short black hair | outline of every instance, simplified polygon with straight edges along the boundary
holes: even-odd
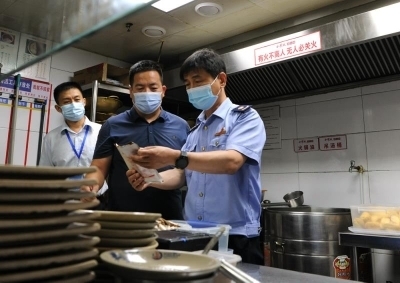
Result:
[[[66,91],[70,89],[78,89],[81,93],[83,96],[83,91],[81,87],[78,83],[74,82],[64,82],[57,86],[54,90],[54,99],[57,104],[59,104],[59,102],[58,100],[61,93]]]
[[[163,76],[162,69],[159,63],[156,62],[151,60],[143,60],[136,63],[130,68],[129,75],[129,82],[132,86],[135,74],[148,71],[157,71],[159,74],[161,79],[161,83],[163,80]]]
[[[180,79],[184,81],[184,78],[190,71],[202,69],[215,78],[219,73],[224,72],[226,73],[226,67],[225,63],[220,55],[212,49],[205,48],[196,51],[185,60],[180,69]]]

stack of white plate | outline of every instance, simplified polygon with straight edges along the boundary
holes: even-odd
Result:
[[[72,190],[84,185],[92,185],[97,183],[93,180],[66,180],[66,178],[95,171],[95,168],[64,168],[42,167],[0,166],[0,282],[88,282],[94,280],[94,274],[91,270],[97,265],[98,250],[94,246],[101,240],[97,237],[82,235],[98,231],[101,226],[97,223],[84,223],[99,216],[96,212],[75,213],[76,210],[90,208],[96,206],[100,202],[82,203],[80,199],[96,196],[94,194]]]
[[[118,249],[137,249],[141,250],[148,249],[155,249],[158,245],[156,239],[157,237],[155,233],[156,220],[161,217],[161,214],[155,213],[129,212],[101,211],[95,211],[101,215],[95,221],[101,225],[101,230],[90,234],[100,237],[100,243],[96,246],[100,251],[104,251]],[[81,213],[84,213],[88,211],[82,210]]]

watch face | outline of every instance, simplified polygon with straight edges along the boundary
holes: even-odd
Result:
[[[188,161],[186,157],[180,157],[176,162],[176,167],[180,169],[183,169],[187,167],[188,163]]]

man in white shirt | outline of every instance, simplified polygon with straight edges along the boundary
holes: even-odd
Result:
[[[41,156],[39,166],[72,167],[86,167],[90,166],[101,125],[90,121],[85,115],[85,105],[86,101],[83,96],[83,92],[79,84],[72,82],[66,82],[57,86],[54,90],[54,97],[56,104],[55,109],[64,116],[64,121],[62,125],[52,130],[44,137]],[[106,182],[98,194],[101,195],[108,189]],[[84,176],[76,176],[76,178],[80,178]]]

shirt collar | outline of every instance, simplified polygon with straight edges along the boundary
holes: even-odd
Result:
[[[213,112],[211,116],[215,115],[223,119],[225,118],[227,113],[233,104],[230,100],[229,98],[226,98],[220,106]],[[206,121],[205,120],[205,111],[202,111],[200,115],[198,116],[197,121],[198,122]]]
[[[132,107],[130,111],[130,115],[132,119],[133,123],[134,121],[135,123],[138,118],[142,119],[141,115],[140,117],[139,115],[134,107]],[[161,107],[161,112],[159,116],[156,120],[161,120],[161,122],[168,120],[168,116],[166,111],[164,111]]]
[[[89,128],[93,128],[93,124],[95,123],[91,122],[85,115],[85,119],[84,124],[82,128],[82,129],[86,126],[91,127]],[[60,133],[61,131],[61,133],[66,130],[68,131],[72,131],[71,130],[65,121],[66,120],[63,120],[63,124],[62,125]]]

